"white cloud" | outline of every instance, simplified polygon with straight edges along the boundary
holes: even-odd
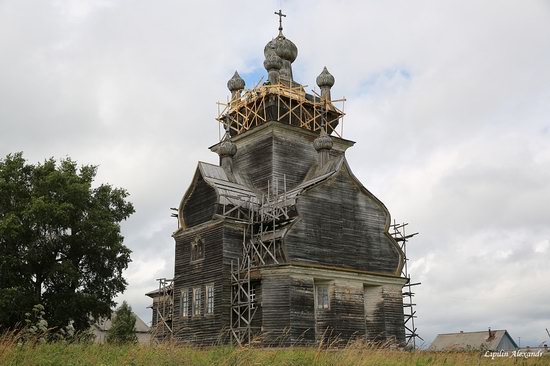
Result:
[[[423,284],[418,290],[418,329],[428,341],[440,332],[507,327],[513,336],[534,344],[539,341],[549,320],[543,305],[550,301],[542,286],[548,277],[550,202],[550,79],[550,5],[545,1],[450,1],[335,2],[323,1],[283,2],[286,34],[300,49],[294,66],[297,79],[313,88],[315,78],[325,64],[336,79],[333,97],[347,96],[344,136],[358,142],[347,154],[354,172],[388,207],[395,218],[411,221],[411,228],[422,233],[410,243],[411,271]],[[70,1],[34,2],[17,0],[0,2],[0,155],[22,150],[31,161],[68,155],[82,163],[99,164],[98,180],[127,188],[138,212],[122,227],[135,259],[127,273],[130,285],[124,297],[145,320],[150,320],[144,293],[156,287],[154,278],[172,276],[174,247],[170,235],[177,225],[168,208],[177,206],[190,181],[198,160],[217,161],[206,148],[217,141],[216,101],[227,98],[226,82],[235,69],[247,74],[262,70],[263,47],[276,33],[275,2],[238,1],[209,4],[171,1],[158,4],[144,1],[122,2]]]

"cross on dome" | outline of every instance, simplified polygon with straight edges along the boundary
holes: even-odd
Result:
[[[282,24],[282,17],[286,17],[286,15],[282,13],[281,9],[280,8],[278,12],[274,12],[274,14],[279,16],[279,27],[278,29],[281,34],[283,29]]]

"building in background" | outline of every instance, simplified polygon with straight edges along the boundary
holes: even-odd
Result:
[[[491,330],[490,327],[487,331],[467,332],[461,331],[457,333],[438,334],[428,349],[438,351],[453,351],[476,350],[503,351],[510,351],[517,350],[518,346],[506,330]]]
[[[113,311],[111,319],[100,319],[93,324],[91,328],[91,333],[95,335],[94,342],[99,343],[105,343],[107,336],[107,334],[112,325],[112,321],[117,314]],[[132,312],[136,319],[135,327],[134,327],[139,344],[149,344],[151,339],[150,329],[140,317],[136,314]]]

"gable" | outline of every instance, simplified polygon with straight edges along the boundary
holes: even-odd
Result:
[[[189,187],[180,204],[179,215],[180,224],[181,228],[187,228],[192,227],[210,220],[212,219],[216,211],[217,195],[215,189],[208,184],[203,177],[199,168],[197,169],[190,187]]]
[[[225,171],[222,167],[200,161],[191,184],[180,203],[179,214],[180,229],[184,229],[192,227],[213,219],[216,213],[228,211],[237,206],[241,206],[246,209],[250,204],[257,204],[258,200],[254,192],[252,191],[240,181],[234,177],[230,179]]]
[[[296,203],[298,218],[285,237],[285,243],[290,261],[296,261],[382,273],[394,275],[399,275],[403,264],[403,255],[397,244],[388,233],[390,216],[385,206],[354,177],[345,159],[336,173],[303,191],[298,195]]]

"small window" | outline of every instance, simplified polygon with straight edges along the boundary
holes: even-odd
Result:
[[[253,310],[256,308],[256,291],[255,287],[251,287],[250,294],[250,309]]]
[[[183,317],[188,317],[189,315],[189,296],[188,289],[183,289],[181,290],[180,299],[180,315]]]
[[[330,309],[329,298],[329,290],[328,285],[316,285],[316,296],[317,306],[316,304],[317,309],[326,309],[324,310]]]
[[[206,302],[205,313],[208,314],[213,314],[214,312],[214,286],[212,285],[207,285],[206,288]]]
[[[200,316],[201,314],[202,299],[201,298],[201,287],[197,287],[193,289],[192,310],[193,316]]]
[[[192,241],[191,246],[191,261],[195,261],[200,260],[204,258],[204,239],[203,239],[199,236],[198,236]]]

